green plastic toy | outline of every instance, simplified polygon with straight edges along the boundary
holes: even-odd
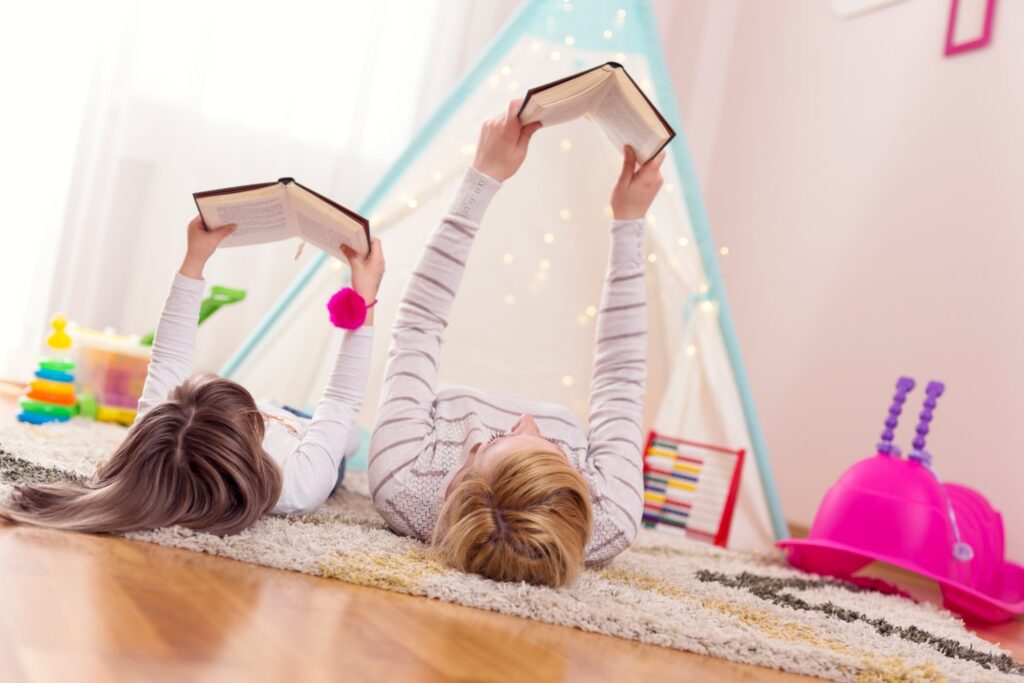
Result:
[[[218,285],[211,287],[211,295],[201,302],[199,318],[198,323],[202,324],[211,315],[224,306],[234,304],[245,299],[246,295],[246,290],[230,288]],[[144,346],[152,346],[155,333],[151,331],[142,337],[139,343]]]

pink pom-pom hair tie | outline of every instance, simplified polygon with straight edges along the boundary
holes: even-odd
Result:
[[[377,300],[367,304],[362,296],[351,287],[344,287],[333,295],[328,302],[327,306],[331,323],[335,326],[343,329],[354,330],[362,326],[365,322],[368,310],[376,304]]]

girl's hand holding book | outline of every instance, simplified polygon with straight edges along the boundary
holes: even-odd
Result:
[[[222,226],[213,230],[207,230],[201,217],[197,215],[189,223],[187,229],[187,250],[185,258],[179,271],[182,275],[195,279],[203,279],[203,269],[208,259],[226,237],[235,231],[236,226],[232,224]]]
[[[517,114],[522,102],[521,100],[514,100],[509,103],[506,113],[486,121],[482,125],[473,168],[499,182],[503,182],[516,173],[525,159],[530,139],[542,124],[538,122],[522,125]]]

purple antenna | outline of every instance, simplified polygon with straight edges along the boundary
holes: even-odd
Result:
[[[927,435],[929,431],[929,425],[933,418],[933,412],[936,407],[938,398],[943,394],[945,387],[943,383],[935,381],[930,381],[925,390],[926,395],[916,430],[916,436],[913,441],[913,450],[908,454],[909,458],[930,464],[932,455],[925,450]]]
[[[908,455],[908,459],[917,462],[931,473],[942,490],[945,498],[947,513],[950,522],[954,537],[952,548],[952,557],[959,562],[969,562],[974,558],[974,552],[972,546],[962,539],[955,513],[946,488],[942,483],[932,465],[932,456],[925,448],[929,425],[933,417],[933,412],[937,404],[937,400],[944,392],[945,387],[943,383],[935,381],[930,381],[925,390],[926,396],[916,429],[916,436],[913,441],[913,449]]]
[[[914,380],[906,376],[901,376],[896,383],[896,391],[893,397],[888,416],[885,421],[885,427],[881,435],[881,440],[877,445],[877,453],[887,455],[900,455],[900,448],[893,443],[894,431],[898,424],[899,417],[907,395],[915,386]]]

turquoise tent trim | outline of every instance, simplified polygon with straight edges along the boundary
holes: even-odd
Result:
[[[681,182],[694,236],[708,280],[708,297],[718,304],[718,321],[734,376],[776,539],[788,538],[789,534],[728,301],[706,210],[701,194],[652,10],[648,0],[593,1],[528,0],[513,16],[442,104],[426,122],[411,143],[392,165],[359,206],[359,212],[366,215],[375,209],[410,165],[422,154],[452,115],[522,36],[528,35],[560,44],[568,34],[572,36],[574,47],[610,52],[628,52],[644,54],[647,58],[661,111],[677,131],[677,138],[671,143],[676,169]],[[296,278],[220,370],[221,376],[232,377],[328,259],[326,253],[319,253]],[[640,31],[618,31],[620,12],[626,21],[640,25]],[[574,69],[591,65],[574,64]]]

